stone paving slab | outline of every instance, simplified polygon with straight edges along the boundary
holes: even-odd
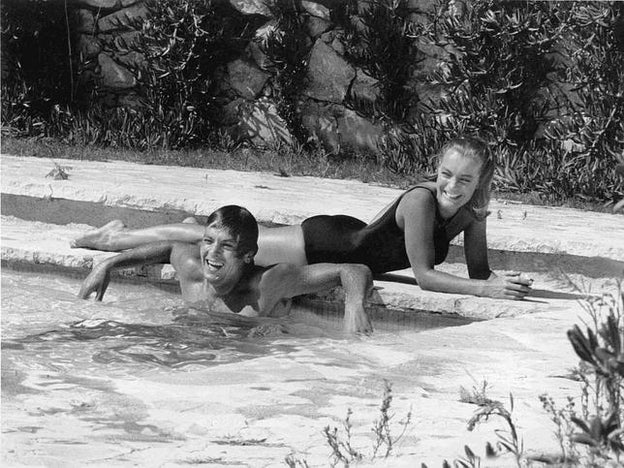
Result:
[[[180,210],[205,216],[223,204],[237,204],[247,207],[262,222],[289,224],[299,223],[307,217],[318,214],[349,214],[368,222],[380,210],[399,196],[400,190],[347,180],[334,180],[311,177],[284,177],[265,173],[158,166],[119,162],[96,162],[58,159],[30,158],[1,155],[2,193],[42,198],[77,200],[107,205],[145,210]],[[492,215],[488,219],[488,243],[491,250],[556,254],[606,258],[619,262],[624,262],[624,216],[562,208],[526,205],[496,199],[491,206]],[[46,175],[55,167],[54,162],[62,166],[70,166],[68,180],[54,180]]]

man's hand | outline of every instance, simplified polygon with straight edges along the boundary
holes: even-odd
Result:
[[[349,303],[345,303],[344,328],[345,333],[359,333],[368,335],[373,332],[372,324],[364,307],[363,304]]]
[[[94,291],[96,294],[95,301],[101,301],[108,286],[110,281],[110,272],[104,262],[93,267],[92,271],[84,281],[78,294],[78,297],[82,299],[87,299]]]
[[[142,265],[146,265],[169,262],[173,247],[173,242],[156,242],[137,247],[108,258],[101,263],[94,266],[90,274],[84,281],[78,294],[79,298],[86,299],[94,292],[96,292],[96,300],[101,301],[108,286],[110,281],[110,272],[114,269]],[[180,270],[176,269],[179,275]]]

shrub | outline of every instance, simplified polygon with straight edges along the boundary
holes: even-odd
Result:
[[[217,87],[217,77],[223,74],[223,66],[242,52],[255,28],[254,19],[246,18],[224,2],[215,3],[198,0],[170,0],[166,2],[152,1],[147,3],[149,15],[147,20],[129,25],[141,31],[139,38],[131,44],[116,42],[110,46],[115,53],[136,52],[145,59],[131,67],[137,79],[137,90],[140,106],[132,113],[123,115],[123,122],[131,121],[139,142],[138,148],[158,146],[164,148],[196,147],[208,143],[220,120],[220,93]]]
[[[478,133],[491,141],[500,164],[495,181],[496,189],[523,192],[537,191],[553,198],[579,197],[610,199],[622,197],[624,190],[614,171],[616,156],[624,150],[624,79],[620,64],[624,61],[624,43],[617,33],[622,21],[622,5],[551,2],[488,2],[476,2],[461,18],[439,11],[430,18],[435,28],[420,28],[428,42],[448,51],[442,66],[431,75],[431,83],[443,86],[447,93],[430,108],[431,118],[425,125],[435,124],[453,133]]]
[[[1,94],[2,124],[18,134],[45,135],[47,128],[46,124],[52,113],[73,103],[76,94],[71,57],[72,38],[69,32],[68,14],[64,3],[41,0],[3,0],[1,9],[2,37],[2,89]]]
[[[406,120],[414,95],[406,85],[416,60],[417,51],[414,39],[409,34],[409,27],[407,2],[399,0],[372,0],[358,7],[358,1],[348,1],[338,7],[334,17],[345,31],[345,40],[346,44],[345,55],[352,63],[379,81],[381,97],[372,109],[355,102],[351,103],[355,108],[372,117],[385,119],[394,122]],[[357,17],[357,23],[353,20]]]
[[[414,13],[407,0],[346,0],[331,8],[336,35],[344,41],[346,59],[379,80],[380,97],[374,105],[349,97],[345,104],[388,129],[381,142],[378,162],[400,174],[428,173],[434,168],[429,156],[449,138],[464,133],[478,134],[490,141],[500,163],[494,181],[496,190],[523,193],[535,192],[552,201],[575,197],[616,203],[624,197],[624,185],[616,173],[617,158],[624,158],[624,5],[620,2],[531,2],[525,1],[433,2],[433,11]],[[242,54],[265,18],[241,14],[228,3],[199,0],[148,1],[149,19],[129,25],[142,31],[140,39],[130,45],[119,41],[105,45],[112,55],[136,52],[145,59],[133,67],[138,82],[133,96],[140,105],[133,110],[109,109],[91,103],[105,91],[83,79],[82,68],[72,60],[72,42],[66,2],[3,0],[2,19],[3,33],[2,123],[19,134],[57,136],[70,143],[111,145],[139,149],[211,146],[218,138],[222,106],[234,96],[220,85],[225,64]],[[280,114],[299,144],[307,144],[308,136],[300,121],[299,106],[304,86],[309,44],[303,10],[296,1],[278,0],[273,8],[277,25],[262,45],[273,75],[272,92]]]
[[[287,0],[276,0],[271,6],[272,13],[276,19],[276,24],[262,45],[262,49],[272,65],[270,70],[273,74],[273,97],[276,103],[279,115],[284,119],[292,135],[301,143],[306,143],[309,136],[303,126],[298,110],[298,104],[305,85],[305,80],[309,47],[302,10],[297,3]]]

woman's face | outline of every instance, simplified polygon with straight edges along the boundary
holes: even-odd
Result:
[[[454,149],[450,149],[445,153],[440,162],[438,169],[436,182],[437,194],[437,200],[440,212],[444,218],[451,217],[464,205],[470,200],[478,185],[482,163],[474,158],[464,156],[458,151]]]

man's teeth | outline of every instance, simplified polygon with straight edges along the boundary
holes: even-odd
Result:
[[[221,268],[223,265],[224,264],[218,263],[207,261],[208,265],[213,268]]]

